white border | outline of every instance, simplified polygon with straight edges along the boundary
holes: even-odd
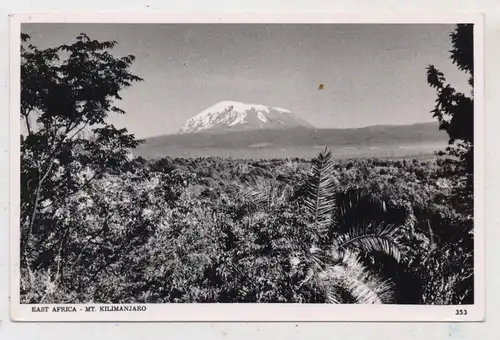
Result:
[[[10,23],[10,207],[11,318],[15,321],[449,321],[483,321],[485,316],[485,202],[484,197],[485,171],[484,154],[485,150],[484,121],[484,15],[476,13],[444,13],[427,12],[411,13],[389,12],[382,14],[352,12],[348,13],[269,14],[180,14],[138,13],[122,14],[110,13],[88,14],[77,13],[69,14],[11,14]],[[43,305],[48,307],[61,306],[74,306],[79,311],[75,313],[31,313],[31,305],[19,304],[19,247],[20,233],[19,222],[20,124],[19,114],[20,102],[20,85],[20,24],[29,22],[50,23],[236,23],[392,23],[474,23],[475,99],[475,167],[474,171],[475,197],[475,225],[474,252],[475,274],[475,304],[470,306],[386,305],[271,304],[146,304],[146,312],[106,312],[84,313],[85,306],[95,306],[97,310],[102,305]],[[467,315],[455,316],[456,309],[467,309]]]

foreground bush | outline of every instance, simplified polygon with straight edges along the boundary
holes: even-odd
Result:
[[[252,164],[244,161],[216,160],[218,172],[205,173],[204,158],[191,163],[170,161],[166,167],[159,167],[158,163],[138,162],[128,173],[107,176],[72,197],[49,206],[43,213],[51,227],[31,240],[37,242],[35,259],[22,272],[22,302],[273,302],[360,303],[418,303],[435,304],[470,303],[472,290],[472,235],[465,229],[463,216],[449,207],[447,189],[442,187],[434,163],[401,163],[397,161],[355,161],[351,164],[335,164],[326,150],[310,163],[302,161],[278,161]]]

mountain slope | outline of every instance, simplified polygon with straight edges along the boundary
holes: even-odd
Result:
[[[281,108],[255,104],[250,104],[233,101],[222,101],[204,110],[195,116],[187,120],[178,132],[182,134],[206,132],[216,132],[267,129],[276,129],[302,127],[314,128],[313,126],[296,116],[288,110]]]
[[[151,157],[199,157],[212,156],[242,158],[254,158],[313,157],[317,151],[325,146],[331,148],[334,154],[340,157],[356,157],[360,156],[379,157],[401,157],[410,155],[427,154],[439,149],[446,147],[448,139],[446,132],[438,130],[437,122],[398,126],[375,126],[353,129],[314,129],[302,127],[287,129],[262,129],[243,131],[232,131],[216,133],[206,132],[159,136],[146,139],[145,143],[133,152],[134,156]]]

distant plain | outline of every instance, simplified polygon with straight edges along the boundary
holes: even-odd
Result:
[[[246,159],[295,158],[313,158],[322,148],[327,147],[332,150],[333,157],[339,159],[362,158],[413,158],[426,159],[433,158],[435,151],[446,148],[447,142],[447,134],[438,129],[437,122],[398,126],[383,125],[354,129],[315,129],[299,128],[284,130],[271,130],[235,131],[220,133],[200,133],[158,136],[145,139],[145,142],[134,151],[132,155],[147,158],[178,157],[192,158],[207,157],[239,158]]]

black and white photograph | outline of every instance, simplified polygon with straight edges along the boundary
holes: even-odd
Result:
[[[473,321],[484,316],[483,232],[481,184],[477,179],[482,107],[482,60],[477,60],[478,21],[407,22],[263,21],[257,21],[149,22],[86,22],[19,20],[13,41],[13,72],[11,113],[14,157],[11,193],[17,201],[11,209],[12,271],[12,305],[14,317],[20,320],[92,319],[109,318],[167,321],[175,317],[231,320],[245,317],[245,308],[251,308],[253,320],[309,319],[302,307],[324,313],[319,319],[371,320],[409,318],[433,319],[433,307],[443,312],[436,318]],[[216,316],[224,307],[233,308],[221,318]],[[208,315],[198,318],[196,308]]]

